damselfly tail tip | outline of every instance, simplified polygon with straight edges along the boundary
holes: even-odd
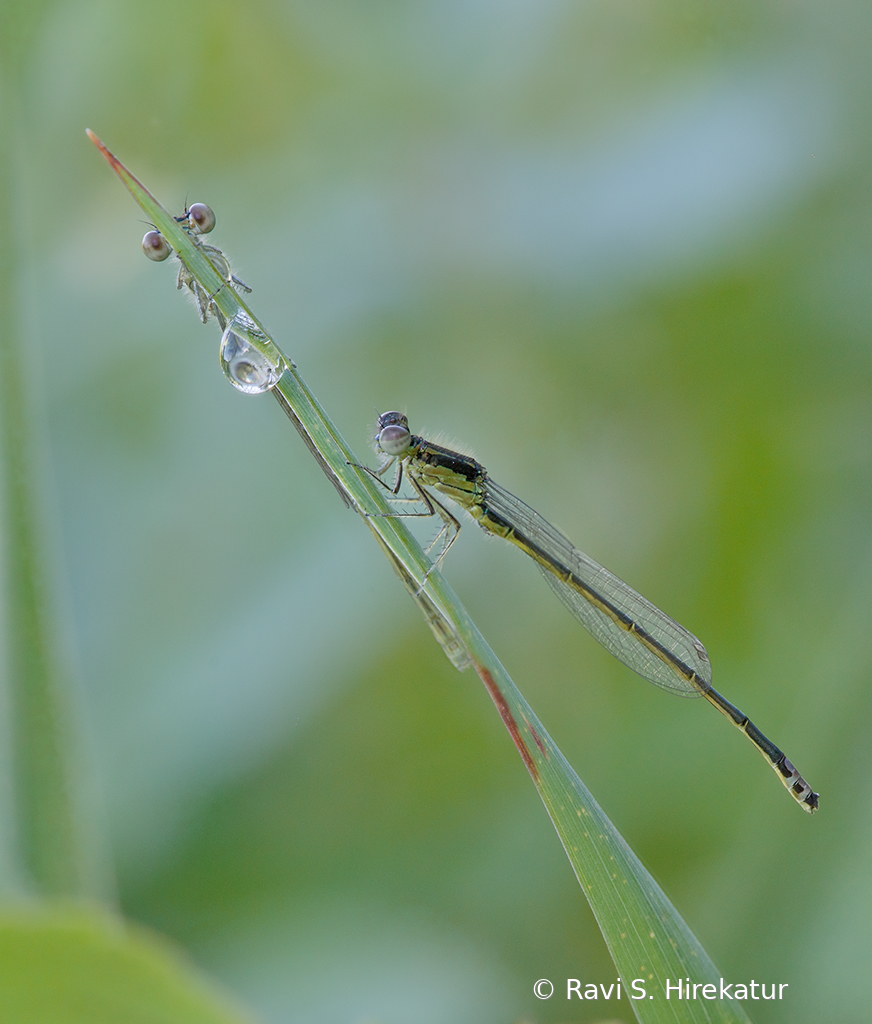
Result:
[[[780,774],[785,785],[791,794],[805,811],[811,814],[819,808],[819,794],[813,791],[811,787],[800,774],[792,763],[784,756],[781,763],[773,766]]]
[[[809,814],[813,814],[819,807],[819,794],[808,788],[808,793],[804,796],[797,795],[801,805]]]

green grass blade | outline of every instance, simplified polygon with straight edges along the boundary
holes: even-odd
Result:
[[[4,704],[8,711],[3,733],[12,784],[0,811],[0,884],[7,892],[99,898],[109,889],[102,835],[92,824],[87,770],[81,759],[82,748],[66,664],[58,639],[64,635],[54,607],[41,481],[45,461],[39,428],[37,378],[33,371],[39,360],[28,348],[35,340],[26,336],[21,300],[20,258],[27,248],[21,227],[19,165],[21,136],[17,103],[18,91],[11,63],[0,66],[0,256],[0,454],[0,571],[2,575],[2,634]],[[21,16],[20,5],[12,5],[3,22],[11,32],[27,34],[28,17]]]
[[[543,727],[440,573],[432,565],[400,519],[388,517],[383,488],[357,466],[357,459],[288,359],[287,366],[273,393],[347,506],[359,511],[450,658],[461,669],[471,664],[484,682],[544,802],[601,929],[625,989],[632,995],[632,982],[636,979],[646,995],[631,1002],[638,1020],[646,1024],[673,1022],[747,1022],[741,1000],[706,998],[699,987],[697,1000],[679,999],[675,987],[667,999],[667,983],[676,986],[678,982],[719,987],[720,973],[672,904],[605,815]],[[213,266],[202,267],[201,254],[189,236],[93,134],[89,133],[133,195],[209,295],[221,281]],[[215,299],[227,321],[242,311],[258,322],[232,289],[223,286]],[[267,336],[263,350],[270,354],[279,350]]]

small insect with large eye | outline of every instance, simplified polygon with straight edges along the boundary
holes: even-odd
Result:
[[[197,235],[210,233],[215,228],[216,220],[214,212],[207,204],[195,203],[185,209],[185,213],[175,219],[189,234]]]
[[[252,290],[231,273],[229,262],[221,250],[214,246],[202,243],[197,236],[211,232],[216,225],[216,216],[207,204],[196,203],[187,208],[183,215],[175,218],[182,228],[191,236],[227,283],[240,288],[247,293]],[[184,263],[180,260],[177,288],[187,287],[196,300],[202,322],[206,323],[210,315],[214,315],[223,330],[227,322],[213,300],[216,293],[210,295],[206,293]],[[173,252],[172,247],[158,229],[152,229],[143,236],[142,246],[145,256],[154,261],[165,261]]]

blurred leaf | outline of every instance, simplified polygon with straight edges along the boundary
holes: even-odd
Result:
[[[68,908],[49,910],[23,910],[0,915],[0,1018],[7,1024],[184,1024],[252,1024],[254,1018],[235,1006],[217,987],[191,967],[177,949],[149,932],[104,914]]]
[[[53,4],[48,0],[5,0],[0,6],[0,65],[2,65],[2,76],[8,85],[21,73],[31,52],[31,47],[41,27],[46,13]]]
[[[38,891],[40,895],[105,897],[112,889],[103,834],[96,824],[88,762],[83,755],[74,697],[70,687],[71,668],[63,640],[63,620],[57,609],[52,550],[43,490],[46,453],[42,441],[40,403],[32,367],[36,361],[18,255],[25,244],[27,199],[22,164],[20,89],[16,65],[35,32],[39,3],[24,14],[25,4],[12,3],[1,9],[0,32],[4,52],[0,56],[0,238],[0,305],[4,309],[0,330],[0,480],[0,646],[8,723],[9,794],[0,811],[0,834],[5,847],[0,853],[0,887]]]

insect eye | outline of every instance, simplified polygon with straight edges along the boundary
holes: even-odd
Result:
[[[378,445],[385,454],[393,456],[400,455],[408,449],[410,441],[410,434],[408,428],[400,424],[394,424],[383,427],[380,431],[377,438]]]
[[[145,254],[149,259],[159,262],[167,259],[172,252],[172,248],[162,234],[156,230],[151,230],[144,235],[142,242],[142,247]]]
[[[211,232],[215,226],[216,222],[216,218],[214,213],[208,205],[201,203],[195,203],[190,206],[188,210],[188,217],[192,230],[199,234],[205,234]]]

